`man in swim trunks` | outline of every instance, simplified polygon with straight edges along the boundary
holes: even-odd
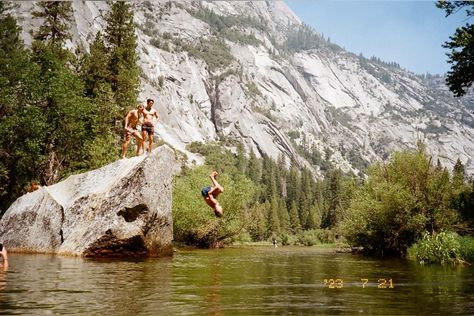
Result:
[[[216,171],[213,171],[210,176],[210,178],[212,182],[212,186],[204,187],[201,191],[201,193],[205,201],[210,207],[214,209],[214,212],[217,217],[222,217],[223,215],[223,210],[221,206],[217,200],[218,195],[224,191],[224,189],[216,180],[216,178],[218,174]]]
[[[148,142],[147,151],[149,154],[152,150],[153,145],[154,125],[153,119],[156,118],[157,123],[159,121],[159,117],[157,111],[153,107],[154,103],[154,99],[147,99],[147,105],[144,111],[144,118],[142,126],[142,140],[143,138],[142,147],[144,152],[145,142],[148,136]]]
[[[137,149],[136,154],[138,157],[141,148],[143,139],[140,133],[137,128],[138,122],[139,124],[140,115],[142,115],[144,110],[144,105],[139,104],[136,109],[129,111],[125,118],[124,131],[124,141],[122,147],[122,159],[126,159],[126,151],[132,135],[134,136],[137,142]]]

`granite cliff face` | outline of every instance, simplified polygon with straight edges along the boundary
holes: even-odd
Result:
[[[452,167],[458,158],[465,164],[467,172],[474,173],[474,120],[472,97],[461,100],[452,98],[448,91],[419,76],[401,69],[394,63],[385,63],[375,58],[369,59],[348,52],[314,32],[308,36],[301,22],[282,1],[174,1],[163,0],[138,2],[134,4],[140,62],[143,72],[140,96],[142,100],[153,96],[157,99],[156,106],[163,120],[157,129],[158,135],[181,151],[192,141],[211,141],[222,137],[241,140],[247,149],[276,158],[281,153],[311,167],[316,175],[320,174],[321,161],[331,161],[346,171],[351,170],[357,172],[373,161],[387,158],[395,150],[415,147],[418,140],[425,141],[430,153],[448,167]],[[97,1],[73,1],[75,22],[72,26],[73,39],[70,45],[87,48],[95,33],[104,27],[103,14],[108,8],[108,3]],[[22,2],[18,14],[23,17],[24,36],[27,44],[30,40],[28,32],[38,21],[30,22],[29,16],[34,2]],[[308,40],[301,42],[301,35],[306,35]]]
[[[167,146],[161,146],[153,151],[151,155],[119,160],[107,166],[81,174],[71,176],[61,182],[24,195],[15,201],[0,220],[0,239],[10,252],[51,253],[65,255],[92,256],[164,256],[172,254],[173,225],[171,210],[172,176],[179,172],[180,166],[174,152]]]

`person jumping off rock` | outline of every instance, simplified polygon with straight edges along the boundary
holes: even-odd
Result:
[[[214,212],[217,217],[222,217],[223,215],[223,211],[222,207],[217,200],[218,195],[224,191],[224,189],[216,180],[217,175],[218,175],[217,171],[213,171],[209,176],[212,182],[212,186],[208,186],[203,188],[201,191],[201,193],[205,201],[210,207],[214,209]]]

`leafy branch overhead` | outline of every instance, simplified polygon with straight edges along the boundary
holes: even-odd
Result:
[[[474,24],[466,23],[467,24],[456,29],[455,33],[451,36],[449,41],[445,42],[444,47],[450,50],[447,54],[449,58],[447,63],[451,64],[451,68],[448,73],[446,81],[450,89],[456,97],[460,97],[466,94],[468,90],[471,86],[474,80]],[[474,2],[470,1],[447,1],[441,0],[436,3],[438,8],[445,10],[447,17],[458,12],[459,11],[464,8],[467,16],[469,18],[474,16]]]

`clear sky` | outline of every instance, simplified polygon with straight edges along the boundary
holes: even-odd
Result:
[[[311,26],[318,32],[323,34],[325,38],[329,37],[331,41],[349,51],[357,54],[361,53],[366,57],[376,56],[387,62],[397,62],[403,68],[419,74],[425,73],[438,74],[446,73],[451,66],[447,63],[446,49],[441,46],[454,32],[457,27],[473,21],[466,20],[465,9],[446,18],[444,10],[438,9],[433,1],[399,1],[321,0],[284,0],[296,15],[305,23]]]

